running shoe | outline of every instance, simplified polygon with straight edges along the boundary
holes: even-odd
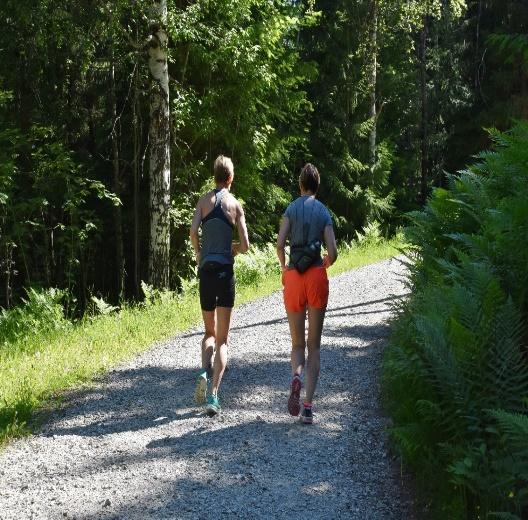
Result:
[[[202,405],[206,402],[207,390],[208,379],[207,374],[207,369],[202,369],[199,373],[196,380],[196,384],[195,388],[194,397],[196,404]]]
[[[293,416],[298,416],[300,412],[300,393],[302,385],[301,380],[299,376],[294,376],[291,383],[290,394],[288,401],[288,412]]]
[[[313,417],[312,408],[304,408],[303,406],[303,410],[300,418],[302,423],[305,424],[313,424]]]
[[[205,407],[206,412],[211,418],[219,413],[220,413],[221,409],[218,397],[216,395],[212,394],[207,398],[207,403]]]

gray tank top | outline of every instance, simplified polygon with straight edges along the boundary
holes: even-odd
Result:
[[[207,262],[216,262],[222,264],[233,264],[234,260],[231,250],[234,227],[228,219],[221,207],[221,202],[224,196],[229,193],[227,189],[219,190],[215,189],[215,205],[213,209],[207,216],[203,218],[201,223],[202,229],[202,235],[200,255],[200,268]]]

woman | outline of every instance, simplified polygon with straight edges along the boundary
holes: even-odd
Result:
[[[277,253],[281,267],[284,290],[284,301],[289,324],[292,344],[291,357],[292,376],[288,406],[289,413],[293,416],[298,416],[301,410],[300,397],[303,370],[306,369],[306,390],[301,419],[304,424],[313,424],[312,403],[320,368],[320,344],[329,288],[326,270],[337,258],[337,249],[331,217],[327,207],[315,199],[320,183],[320,176],[316,167],[309,163],[303,167],[299,179],[300,197],[290,204],[283,215],[277,242]],[[288,266],[285,260],[285,245],[288,238],[290,246],[290,256]],[[320,248],[323,241],[328,254],[321,258]],[[305,325],[306,313],[308,317],[308,334],[305,340]],[[305,351],[307,347],[308,355],[305,361]]]
[[[195,401],[199,404],[206,404],[206,412],[211,416],[218,414],[221,409],[218,394],[227,361],[227,348],[232,310],[235,301],[234,256],[248,251],[249,243],[244,213],[241,204],[230,192],[234,176],[233,164],[230,158],[220,155],[214,162],[214,177],[216,188],[202,196],[198,202],[191,225],[190,236],[199,269],[199,293],[205,332],[201,347],[201,369],[197,377],[195,392]],[[211,392],[207,397],[208,376],[215,352]],[[233,243],[233,233],[236,228],[241,242]],[[201,241],[199,235],[200,226],[202,230]]]

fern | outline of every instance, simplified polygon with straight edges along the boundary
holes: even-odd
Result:
[[[462,502],[467,518],[528,518],[528,362],[526,357],[528,300],[528,122],[518,122],[510,132],[489,131],[495,144],[493,150],[479,154],[476,163],[458,176],[449,176],[449,189],[436,189],[424,210],[409,215],[410,224],[404,233],[409,244],[407,251],[408,277],[406,284],[412,292],[411,297],[397,307],[390,347],[384,362],[384,394],[394,420],[393,438],[405,459],[424,479],[433,474],[444,475],[438,483],[437,495]],[[456,495],[451,492],[453,484],[461,491]]]
[[[525,456],[528,456],[528,414],[512,413],[501,410],[493,410],[488,413],[492,417],[497,421],[500,431],[503,432],[512,448],[522,450]]]
[[[523,520],[518,516],[510,513],[504,512],[495,512],[488,514],[488,519],[507,520]]]
[[[488,37],[488,43],[494,48],[496,53],[502,57],[508,64],[517,63],[520,57],[526,66],[528,63],[528,36],[524,34],[493,34]]]

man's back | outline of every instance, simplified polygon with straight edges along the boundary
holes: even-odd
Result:
[[[221,209],[231,224],[234,226],[240,213],[239,208],[240,204],[233,195],[228,192],[222,197],[220,203]],[[201,212],[201,216],[202,220],[210,213],[212,212],[215,206],[217,195],[214,190],[207,193],[200,199],[199,204]]]

